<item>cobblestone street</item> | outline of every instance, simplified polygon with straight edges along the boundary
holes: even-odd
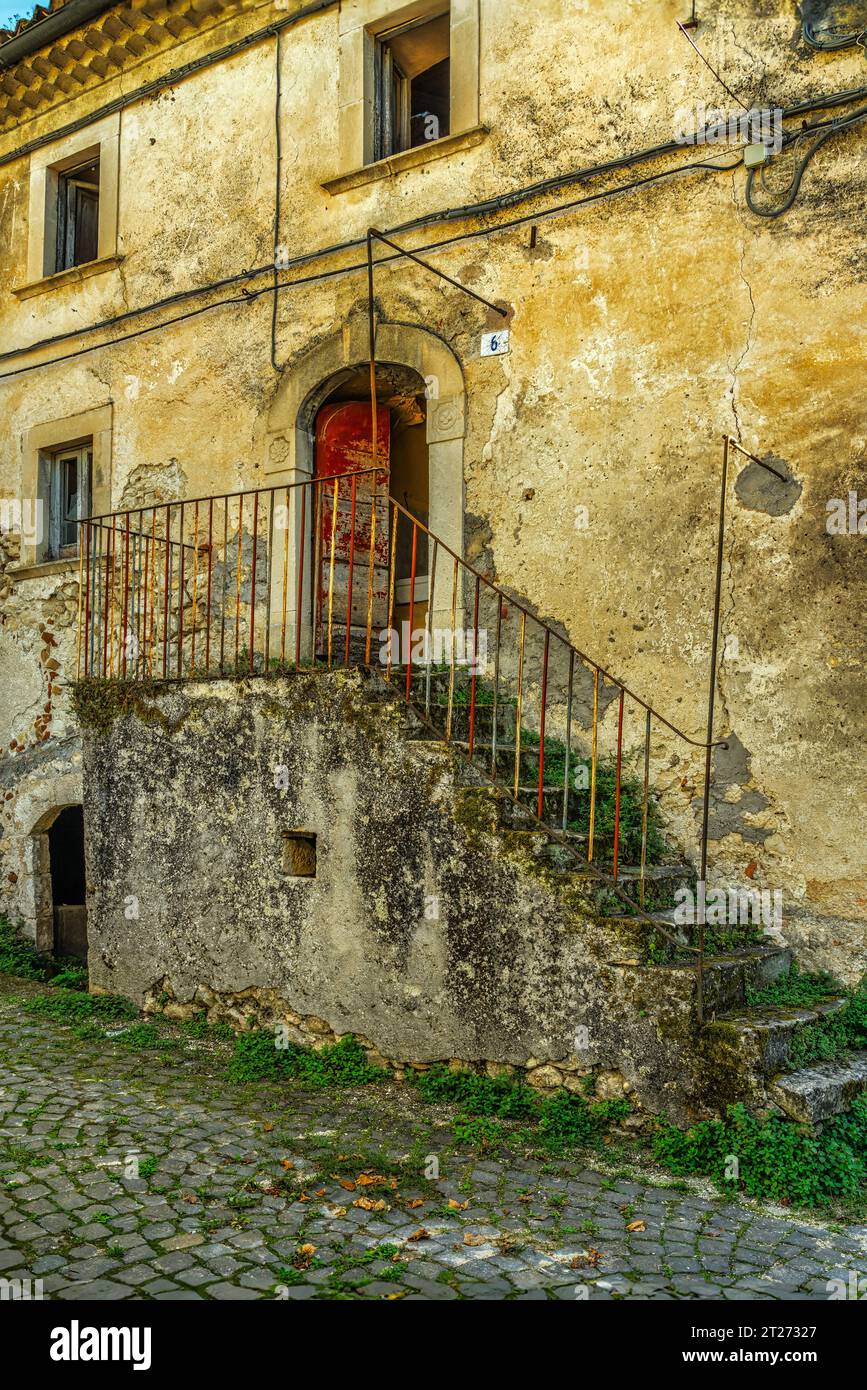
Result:
[[[42,1280],[43,1297],[58,1299],[515,1299],[828,1298],[827,1281],[867,1270],[867,1227],[838,1230],[757,1212],[696,1187],[668,1187],[599,1171],[586,1160],[482,1159],[454,1148],[444,1109],[422,1104],[411,1088],[395,1084],[313,1092],[267,1085],[231,1086],[224,1080],[224,1061],[190,1042],[162,1052],[133,1050],[112,1038],[81,1040],[66,1026],[25,1013],[12,993],[0,996],[0,1045],[4,1059],[0,1095],[0,1278]],[[440,1161],[439,1182],[421,1177],[431,1155]]]

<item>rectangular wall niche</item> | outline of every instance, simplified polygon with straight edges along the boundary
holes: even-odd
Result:
[[[283,832],[283,869],[287,876],[296,877],[316,877],[316,834],[306,831],[292,830]]]

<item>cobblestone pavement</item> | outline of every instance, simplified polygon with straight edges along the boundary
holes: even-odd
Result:
[[[748,1209],[727,1199],[603,1173],[579,1160],[485,1159],[454,1149],[445,1109],[424,1105],[410,1088],[393,1085],[311,1092],[264,1085],[236,1087],[224,1081],[224,1062],[189,1043],[168,1052],[137,1052],[113,1040],[80,1040],[68,1027],[26,1013],[8,992],[0,1000],[0,1279],[42,1279],[43,1296],[58,1299],[395,1299],[828,1298],[827,1280],[867,1271],[867,1226],[837,1231]],[[420,1174],[429,1155],[439,1156],[441,1179],[427,1182]]]

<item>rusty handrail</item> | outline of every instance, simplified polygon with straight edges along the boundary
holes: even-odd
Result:
[[[400,669],[403,698],[430,724],[438,710],[443,726],[438,731],[538,822],[572,845],[579,816],[588,813],[585,858],[589,870],[625,899],[623,860],[631,836],[639,898],[631,907],[665,936],[670,933],[644,909],[650,873],[648,863],[651,741],[654,721],[689,748],[705,754],[705,800],[700,849],[702,877],[706,871],[710,756],[725,741],[712,739],[712,710],[705,741],[688,735],[627,685],[470,563],[380,485],[388,469],[376,464],[342,474],[142,506],[81,519],[78,675],[86,678],[188,680],[218,676],[265,675],[272,671],[321,665],[375,667],[370,648],[376,634],[386,681]],[[626,707],[644,723],[640,826],[623,827],[624,740]],[[603,686],[612,692],[616,710],[616,739],[612,760],[613,826],[600,824],[600,731],[604,719]],[[592,717],[586,758],[573,741],[575,681],[582,669],[592,681]],[[402,661],[394,621],[397,607],[409,612],[410,649]],[[496,632],[492,691],[487,656],[480,679],[479,639]],[[437,668],[435,699],[432,650],[445,631],[449,636],[448,664]],[[700,1017],[704,940],[685,948],[697,957]],[[555,701],[565,738],[553,733],[549,715]],[[397,553],[408,555],[409,574],[398,582]],[[472,662],[456,655],[456,642],[472,642]],[[433,630],[433,612],[449,615],[451,628]],[[425,656],[420,661],[412,647],[414,638],[424,636]],[[420,603],[426,605],[423,631],[413,629]],[[427,567],[428,593],[421,596],[417,581]],[[577,784],[576,771],[589,765],[589,783]],[[412,688],[419,666],[425,667],[422,688]],[[599,863],[610,853],[610,875]]]

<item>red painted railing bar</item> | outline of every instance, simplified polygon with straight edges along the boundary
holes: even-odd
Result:
[[[345,665],[349,666],[353,581],[355,528],[357,478],[353,476],[351,482],[351,505],[349,554],[348,569],[348,582],[346,620],[345,645],[344,657]]]

